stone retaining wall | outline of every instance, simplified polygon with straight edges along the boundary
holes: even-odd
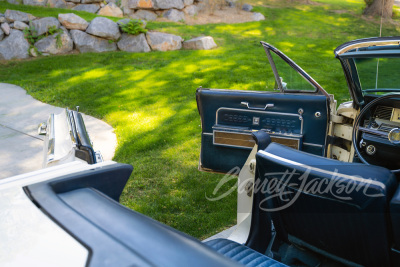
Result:
[[[203,9],[204,5],[201,0],[7,0],[7,2],[14,4],[18,4],[40,6],[45,6],[57,8],[65,8],[75,10],[88,12],[106,16],[122,17],[125,15],[133,18],[137,18],[147,20],[154,20],[158,17],[165,17],[170,20],[178,22],[179,21],[185,20],[185,14],[192,16],[196,15],[199,10]]]
[[[191,40],[185,41],[179,36],[154,31],[135,35],[124,33],[121,29],[121,25],[127,23],[130,19],[123,19],[117,22],[117,23],[107,18],[101,17],[95,17],[90,23],[78,16],[72,13],[64,14],[59,14],[57,19],[53,17],[37,18],[30,14],[18,11],[11,10],[7,10],[4,14],[0,14],[0,60],[4,60],[28,58],[30,56],[64,54],[75,50],[81,53],[90,52],[98,52],[115,51],[120,50],[130,52],[141,52],[178,50],[182,48],[187,49],[211,49],[217,46],[212,37],[207,36],[195,38]],[[35,31],[40,38],[33,44],[28,43],[27,28]],[[57,31],[52,34],[49,33]]]
[[[57,8],[66,8],[74,10],[90,12],[105,16],[122,17],[127,17],[149,21],[155,20],[159,17],[165,18],[171,21],[180,22],[184,22],[187,16],[195,16],[199,13],[207,9],[208,3],[209,0],[6,0],[10,3],[17,4],[54,7]],[[253,13],[253,20],[257,21],[266,19],[261,13]],[[225,0],[226,6],[232,7],[236,5],[235,0]],[[245,3],[241,8],[246,11],[251,12],[252,6]]]

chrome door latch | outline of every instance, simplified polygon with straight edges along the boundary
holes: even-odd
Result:
[[[245,106],[249,109],[256,110],[265,110],[269,108],[273,108],[274,106],[274,104],[266,104],[264,108],[260,107],[251,107],[248,102],[241,102],[241,105]]]

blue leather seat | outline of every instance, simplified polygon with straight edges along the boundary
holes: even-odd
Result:
[[[218,252],[248,267],[280,267],[287,266],[254,250],[245,246],[230,240],[226,239],[216,239],[208,241],[204,243]]]
[[[260,184],[265,184],[263,192],[254,192],[262,195],[261,202],[254,204],[271,214],[277,233],[277,237],[282,241],[302,246],[324,255],[345,264],[359,264],[367,266],[390,266],[389,252],[392,241],[389,217],[389,202],[397,187],[396,177],[387,169],[380,167],[368,165],[342,162],[317,156],[289,148],[280,144],[272,143],[265,150],[261,150],[256,154],[257,170]]]

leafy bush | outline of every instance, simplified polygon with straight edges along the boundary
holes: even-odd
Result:
[[[57,48],[61,48],[62,46],[61,33],[63,32],[62,29],[58,28],[57,27],[53,25],[48,28],[48,33],[47,31],[46,36],[56,34],[58,34],[55,36],[56,40],[56,44]]]
[[[121,24],[121,30],[126,33],[133,35],[136,35],[142,33],[146,33],[147,31],[148,30],[144,28],[145,26],[143,21],[138,19],[133,19],[128,22],[124,24]]]
[[[34,26],[29,26],[23,30],[24,35],[28,42],[29,42],[30,46],[33,46],[35,42],[36,42],[42,38],[44,37],[38,35],[37,32],[37,31]]]
[[[37,33],[37,29],[35,29],[35,27],[30,25],[29,27],[23,30],[24,36],[27,40],[30,45],[30,48],[34,48],[34,44],[41,39],[50,35],[57,34],[57,33],[59,34],[55,36],[56,40],[56,45],[58,49],[62,46],[61,33],[63,32],[62,29],[58,28],[55,26],[50,26],[47,31],[45,35],[38,35]]]

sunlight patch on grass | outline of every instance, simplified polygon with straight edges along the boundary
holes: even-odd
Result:
[[[262,34],[260,30],[259,29],[256,29],[252,30],[244,32],[244,34],[242,35],[247,36],[261,36]]]
[[[96,69],[88,71],[85,72],[78,76],[73,77],[68,80],[68,82],[74,83],[78,82],[78,83],[83,81],[84,80],[100,78],[106,75],[107,75],[108,71],[103,68],[101,69]]]
[[[279,42],[277,45],[278,48],[279,46],[279,49],[283,51],[283,50],[286,51],[291,51],[289,50],[295,46],[295,44],[287,41],[281,41],[283,42]]]
[[[184,66],[184,71],[187,73],[191,73],[197,71],[199,67],[197,66],[199,65],[192,64],[188,64]]]
[[[276,33],[275,29],[274,29],[271,27],[265,27],[265,32],[269,35],[267,36],[272,36],[276,35]]]

